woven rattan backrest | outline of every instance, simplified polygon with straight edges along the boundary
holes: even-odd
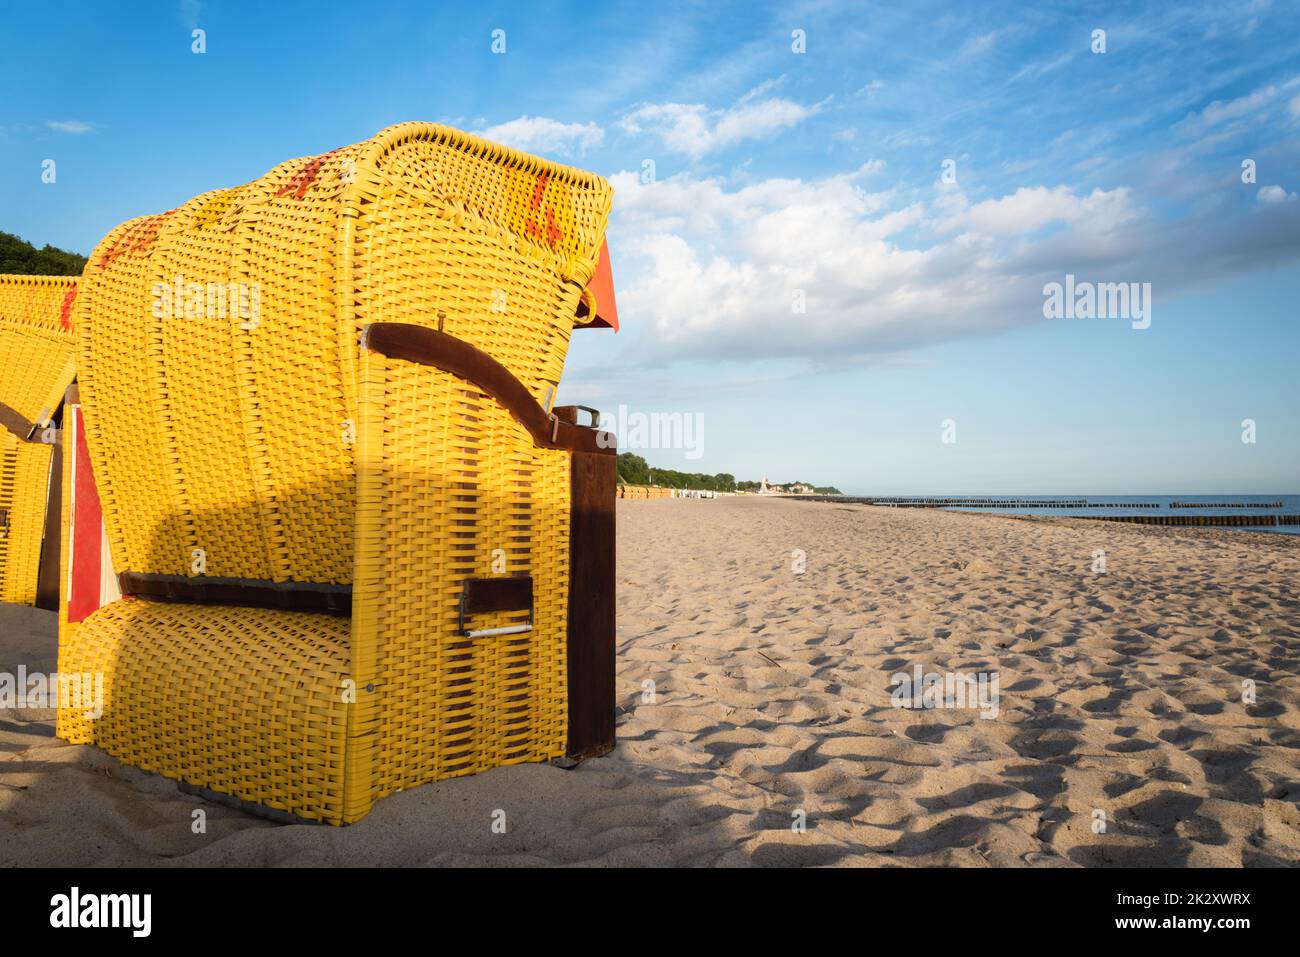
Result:
[[[77,292],[76,278],[0,274],[0,402],[30,422],[42,422],[53,414],[74,374],[75,337],[71,330],[70,311]]]
[[[354,190],[359,205],[354,260],[357,323],[389,321],[435,325],[441,313],[445,331],[482,349],[518,376],[540,402],[559,382],[579,300],[594,272],[612,200],[609,184],[592,174],[546,162],[443,127],[410,122],[390,129],[378,138]]]
[[[79,358],[87,435],[117,571],[349,584],[353,573],[358,336],[361,326],[378,320],[438,326],[484,350],[507,366],[540,401],[559,379],[578,301],[595,267],[612,195],[602,179],[499,147],[447,128],[413,123],[391,128],[363,143],[283,164],[246,186],[202,195],[171,212],[126,223],[101,242],[88,263],[73,316],[81,334]]]
[[[0,275],[0,601],[31,604],[36,600],[53,446],[42,441],[47,436],[32,429],[52,417],[75,373],[75,337],[71,330],[69,312],[77,291],[74,277]]]

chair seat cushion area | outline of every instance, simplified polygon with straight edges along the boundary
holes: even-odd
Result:
[[[202,788],[314,820],[341,824],[345,816],[345,753],[350,695],[349,619],[326,615],[229,606],[172,604],[127,598],[103,607],[65,633],[59,656],[59,675],[85,689],[102,680],[102,712],[88,692],[78,701],[60,700],[58,735],[74,744],[94,744],[126,763]]]

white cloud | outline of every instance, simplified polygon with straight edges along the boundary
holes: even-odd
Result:
[[[1023,79],[1036,80],[1063,67],[1081,54],[1077,46],[1050,60],[1045,60],[1027,64],[1018,71],[1011,79],[1013,83]]]
[[[940,227],[945,231],[963,228],[998,237],[1032,233],[1051,224],[1062,223],[1095,232],[1109,231],[1132,220],[1134,216],[1129,190],[1121,187],[1111,191],[1096,189],[1089,195],[1082,197],[1063,185],[1052,189],[1041,187],[1023,187],[1010,195],[966,207],[943,221]]]
[[[45,125],[48,128],[57,132],[74,135],[80,135],[88,132],[92,130],[93,124],[87,121],[75,120],[62,120],[60,121],[48,120]]]
[[[485,138],[523,151],[568,156],[579,155],[603,143],[603,129],[594,123],[564,123],[550,118],[522,116],[513,120],[484,129],[476,134]]]
[[[1174,130],[1184,135],[1200,135],[1218,127],[1245,120],[1256,114],[1274,99],[1277,93],[1277,87],[1270,85],[1238,98],[1230,100],[1215,100],[1198,113],[1194,111],[1173,126]]]
[[[1298,94],[1290,101],[1288,109],[1291,116],[1300,118],[1300,94]]]
[[[773,91],[785,83],[787,79],[787,75],[783,74],[775,78],[764,81],[741,96],[737,103],[741,104],[758,99]]]
[[[951,270],[945,248],[907,249],[897,238],[923,221],[924,208],[920,203],[887,210],[887,194],[865,191],[858,182],[882,167],[877,160],[847,174],[811,182],[794,179],[768,180],[729,192],[720,180],[678,176],[646,186],[631,172],[611,178],[618,196],[616,245],[620,256],[644,267],[624,280],[619,300],[624,311],[648,321],[655,354],[679,355],[703,352],[739,357],[758,355],[788,356],[833,351],[846,341],[903,335],[910,324],[993,297],[998,287],[994,277],[983,278],[967,269]],[[790,303],[797,288],[808,296],[809,314],[793,314]]]
[[[958,56],[967,57],[974,56],[984,53],[993,48],[999,39],[1012,33],[1012,28],[1004,28],[973,36],[964,43],[958,52]]]
[[[180,21],[191,30],[198,26],[198,22],[204,11],[205,4],[198,0],[179,0],[177,10]]]
[[[685,155],[697,160],[708,153],[747,140],[760,139],[791,128],[819,111],[822,104],[804,105],[785,98],[754,99],[753,91],[729,109],[711,110],[701,104],[642,104],[625,115],[618,123],[624,130],[633,134],[657,135],[668,150]]]
[[[1300,257],[1300,211],[1300,203],[1278,208],[1284,215],[1261,224],[1211,211],[1198,220],[1169,221],[1136,206],[1129,188],[1076,192],[1065,186],[1029,188],[974,204],[958,191],[917,202],[910,191],[871,191],[862,184],[881,168],[878,162],[820,180],[770,179],[734,188],[721,178],[696,178],[684,173],[647,185],[632,171],[610,177],[618,198],[610,230],[620,275],[620,311],[637,344],[628,361],[652,364],[680,359],[804,359],[819,363],[854,361],[1042,320],[1042,285],[1070,273],[1096,281],[1151,282],[1163,297],[1188,284]],[[806,298],[806,313],[791,308],[799,289]]]
[[[1283,187],[1276,185],[1267,185],[1260,188],[1257,193],[1257,201],[1264,204],[1274,204],[1281,203],[1293,200],[1297,198],[1297,194],[1293,193],[1288,193]]]

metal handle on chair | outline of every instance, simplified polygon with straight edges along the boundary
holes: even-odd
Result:
[[[525,633],[532,630],[534,622],[533,583],[531,577],[519,575],[499,578],[468,578],[463,583],[459,604],[457,633],[466,637],[473,638]],[[526,610],[529,616],[527,624],[519,624],[472,630],[466,627],[467,617],[483,613]]]

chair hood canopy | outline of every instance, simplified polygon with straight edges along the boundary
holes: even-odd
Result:
[[[77,292],[77,280],[73,277],[0,275],[0,389],[0,403],[28,423],[43,424],[60,404],[63,394],[75,375],[75,338],[72,332],[71,311]]]
[[[128,221],[110,232],[94,250],[81,278],[69,320],[79,336],[78,366],[87,437],[116,571],[326,583],[351,581],[359,337],[372,322],[397,322],[432,327],[468,342],[508,368],[539,403],[548,407],[560,380],[576,315],[614,315],[593,299],[613,192],[604,179],[435,124],[404,123],[354,145],[286,162],[246,185],[205,193],[169,211]]]

